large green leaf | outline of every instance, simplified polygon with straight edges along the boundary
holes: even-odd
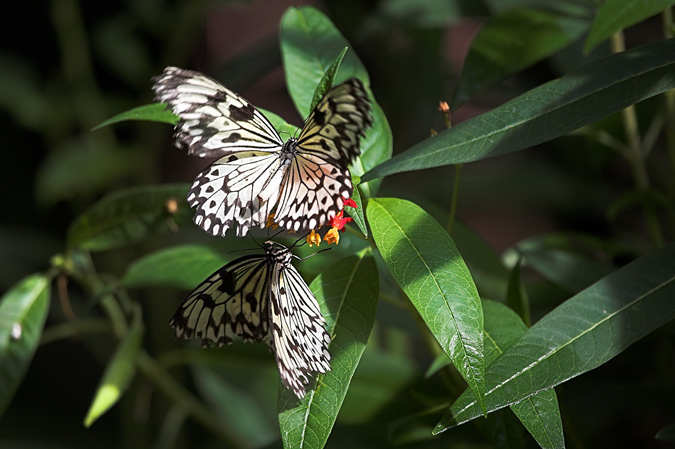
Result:
[[[464,102],[474,94],[497,83],[547,57],[574,41],[588,28],[589,22],[587,18],[570,16],[556,11],[522,8],[507,11],[488,20],[474,37],[465,60],[459,82],[453,93],[452,105],[453,109]]]
[[[50,299],[49,279],[46,275],[36,274],[24,279],[6,292],[0,300],[0,416],[4,413],[21,382],[28,368],[39,342],[49,307]]]
[[[202,245],[182,245],[160,250],[145,256],[130,265],[122,280],[123,285],[130,287],[173,287],[183,289],[191,289],[195,287],[208,276],[226,263],[227,259],[221,254],[210,247]]]
[[[524,149],[558,137],[609,115],[635,103],[675,87],[675,38],[640,47],[591,63],[557,80],[544,84],[489,112],[457,125],[417,144],[407,151],[383,163],[361,176],[363,182],[376,178],[401,172],[480,160]]]
[[[315,90],[330,67],[341,54],[345,47],[351,48],[351,46],[337,29],[327,16],[313,7],[292,7],[287,10],[282,19],[280,29],[280,42],[288,89],[296,108],[302,117],[307,117],[310,112],[310,108]],[[340,69],[335,78],[336,84],[352,77],[358,78],[369,86],[369,78],[365,68],[354,51],[347,51],[340,65]]]
[[[639,1],[631,0],[605,0],[599,10],[586,40],[584,50],[588,52],[615,33],[623,29],[640,22],[667,9],[675,5],[675,0],[643,0]]]
[[[556,395],[554,389],[548,389],[540,392],[519,403],[511,405],[511,409],[543,449],[564,448],[564,438],[561,418]],[[520,338],[527,331],[527,327],[514,311],[500,303],[493,301],[483,301],[483,306],[485,321],[485,362],[488,367]],[[437,429],[434,433],[440,433]]]
[[[119,344],[115,352],[109,361],[84,421],[84,426],[89,427],[99,418],[118,402],[133,378],[136,371],[136,362],[141,346],[143,334],[143,325],[140,304],[135,309],[132,323],[130,328]]]
[[[167,184],[138,187],[116,192],[106,196],[77,218],[71,225],[68,231],[68,248],[73,249],[79,248],[94,251],[105,250],[136,242],[146,237],[175,231],[179,226],[190,225],[192,213],[185,200],[188,189],[188,184]]]
[[[322,448],[326,443],[364,350],[374,322],[379,290],[377,266],[370,250],[367,249],[358,254],[339,261],[323,272],[309,286],[316,296],[327,323],[327,329],[332,338],[329,349],[332,356],[331,365],[331,372],[317,376],[315,388],[307,392],[306,396],[299,402],[291,392],[280,386],[279,413],[279,420],[284,448]]]
[[[368,203],[367,214],[374,240],[390,272],[416,308],[439,343],[468,384],[471,390],[480,401],[484,395],[483,315],[479,296],[470,274],[453,241],[444,229],[422,209],[413,203],[403,200],[391,198],[374,198]]]
[[[286,73],[286,78],[289,92],[300,115],[305,118],[309,113],[315,90],[338,57],[342,54],[345,47],[351,49],[351,46],[325,15],[317,9],[310,7],[290,7],[282,19],[280,35],[282,56]],[[380,163],[390,158],[392,153],[392,141],[390,127],[380,107],[371,96],[373,106],[374,126],[368,130],[366,136],[361,143],[361,156],[351,167],[352,175],[360,175]],[[349,49],[340,63],[340,69],[334,78],[336,84],[352,77],[356,77],[363,81],[365,85],[369,86],[369,78],[366,70],[354,51]],[[380,183],[361,184],[362,193],[367,197],[371,197]]]
[[[566,301],[543,318],[525,333],[520,340],[486,369],[486,404],[489,412],[517,403],[543,390],[549,389],[579,375],[598,367],[622,352],[633,343],[669,321],[675,316],[675,275],[672,269],[675,258],[675,244],[671,244],[618,270]],[[435,431],[439,432],[481,416],[481,409],[468,390],[460,396],[439,422]]]

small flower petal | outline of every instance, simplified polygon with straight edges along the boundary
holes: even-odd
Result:
[[[328,244],[333,244],[333,243],[337,245],[339,242],[340,236],[338,231],[334,226],[333,228],[329,230],[326,234],[324,238],[324,240],[328,242]]]
[[[310,248],[314,245],[319,246],[320,244],[321,239],[320,235],[313,230],[312,230],[310,234],[307,237],[307,241]]]
[[[357,208],[358,207],[354,200],[350,198],[346,198],[348,199],[343,198],[343,200],[344,206],[348,206],[353,208]]]

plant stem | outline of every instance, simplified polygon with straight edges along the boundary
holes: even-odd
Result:
[[[674,169],[675,167],[675,90],[670,90],[664,93],[664,106],[666,118],[665,131],[666,142],[671,164]],[[673,21],[672,12],[670,7],[663,12],[662,17],[663,21],[664,37],[668,39],[673,37]]]
[[[459,186],[460,175],[463,164],[455,164],[455,176],[452,195],[452,200],[450,214],[448,221],[447,230],[448,234],[451,234],[453,224],[455,219],[457,207]]]
[[[137,361],[137,365],[140,371],[147,377],[161,390],[181,407],[197,421],[216,435],[229,447],[236,448],[249,448],[250,444],[234,434],[222,420],[218,419],[216,414],[204,407],[201,402],[167,372],[159,366],[153,358],[145,351],[141,349]]]
[[[645,162],[645,153],[640,138],[637,116],[635,106],[631,105],[621,111],[621,115],[624,127],[628,148],[627,157],[631,166],[636,187],[639,193],[645,193],[649,191],[650,187],[650,183]],[[650,205],[644,203],[643,207],[647,228],[656,247],[663,247],[664,241],[656,214]],[[619,53],[625,51],[625,46],[622,32],[617,32],[611,37],[610,42],[612,53]]]

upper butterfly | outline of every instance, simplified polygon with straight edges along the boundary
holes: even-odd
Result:
[[[284,143],[278,132],[262,113],[246,100],[214,80],[198,72],[168,66],[160,76],[153,78],[156,101],[167,103],[180,119],[175,128],[175,144],[194,156],[221,157],[197,176],[188,194],[188,203],[197,209],[194,222],[212,235],[223,235],[237,220],[237,236],[244,236],[252,226],[265,227],[271,213],[275,223],[288,231],[306,232],[324,225],[344,207],[343,198],[350,198],[353,190],[348,166],[360,153],[360,139],[372,122],[369,99],[362,82],[354,77],[328,91],[308,117],[298,137],[291,137]]]

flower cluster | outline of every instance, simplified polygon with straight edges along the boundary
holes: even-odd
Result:
[[[344,207],[338,214],[329,221],[331,228],[325,235],[323,239],[325,241],[329,244],[338,244],[340,237],[339,231],[344,232],[344,228],[346,224],[354,220],[350,217],[344,217]],[[313,229],[307,237],[307,242],[310,247],[314,245],[319,246],[322,237]],[[356,208],[357,204],[351,199],[344,199],[344,205],[351,207]]]

